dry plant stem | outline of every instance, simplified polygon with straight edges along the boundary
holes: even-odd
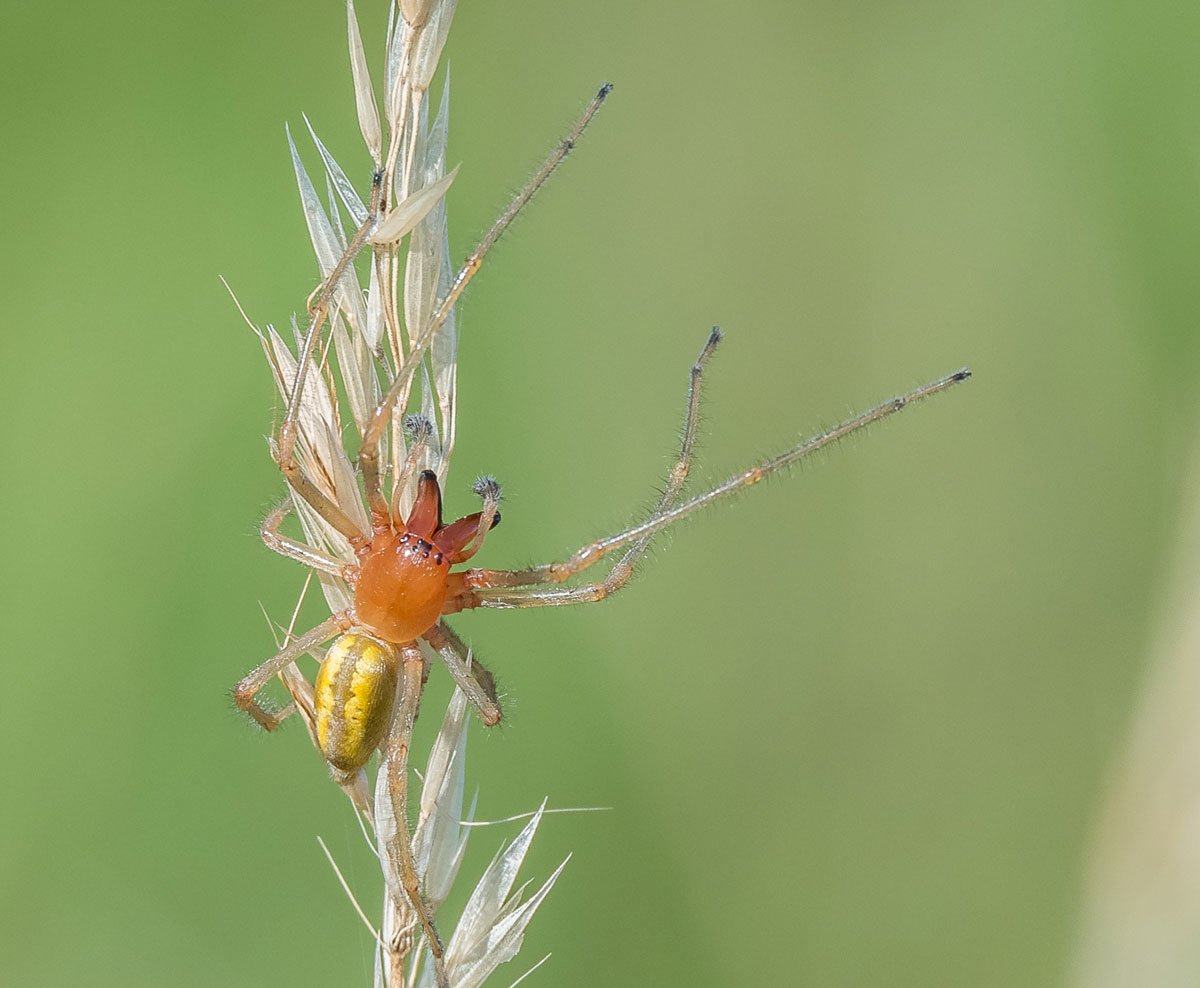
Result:
[[[292,663],[280,671],[279,676],[293,698],[291,702],[276,712],[275,717],[277,724],[287,719],[292,713],[299,712],[311,739],[316,744],[314,701],[315,697],[312,686],[300,671],[296,664]],[[285,632],[285,641],[294,637],[296,620],[312,579],[311,572],[305,579],[304,586],[298,599]],[[280,646],[280,640],[276,637],[276,647]]]
[[[437,207],[455,175],[444,171],[449,101],[427,122],[428,92],[457,0],[402,0],[389,19],[385,69],[387,147],[382,147],[380,117],[352,2],[346,2],[359,127],[375,168],[367,204],[314,132],[310,131],[325,164],[329,203],[323,204],[289,135],[301,201],[322,279],[307,301],[306,327],[293,326],[294,342],[254,326],[286,407],[271,441],[272,456],[289,486],[288,496],[268,513],[259,532],[267,547],[317,573],[331,617],[294,638],[295,613],[277,653],[245,676],[233,689],[237,706],[268,731],[298,710],[316,747],[370,829],[385,878],[383,922],[375,934],[380,944],[374,983],[392,988],[458,984],[480,984],[519,948],[525,927],[562,867],[528,900],[512,883],[541,813],[486,871],[474,895],[479,907],[460,919],[450,957],[437,929],[435,907],[445,901],[459,868],[465,838],[460,832],[467,702],[489,726],[502,719],[494,678],[440,617],[450,587],[460,587],[463,573],[449,570],[478,549],[498,517],[500,488],[490,479],[475,485],[484,509],[443,526],[439,493],[453,445],[457,356],[453,309],[495,243],[573,147],[610,90],[605,86],[456,272],[450,268],[446,213]],[[408,818],[408,759],[432,647],[448,667],[458,687],[430,755],[419,814]],[[278,713],[256,695],[279,674],[295,701]],[[321,660],[320,672],[311,684],[295,662],[303,654]],[[370,283],[364,292],[356,260],[370,246]],[[294,511],[304,535],[288,536],[283,525]],[[345,442],[345,421],[358,425],[358,445]],[[369,787],[369,763],[375,751],[382,757]],[[445,548],[425,541],[446,528]],[[420,414],[405,415],[418,389]],[[355,226],[346,237],[345,215]],[[329,651],[322,646],[343,632]]]
[[[414,341],[406,358],[397,369],[396,376],[378,405],[363,435],[359,458],[368,498],[381,497],[378,464],[378,446],[391,416],[391,410],[412,379],[432,341],[471,280],[481,267],[487,254],[512,222],[567,156],[611,91],[611,85],[605,84],[598,92],[567,136],[547,158],[488,231],[455,276],[450,288],[433,313],[428,324]]]
[[[409,98],[412,91],[407,82],[405,70],[396,73],[395,86],[400,89],[395,118],[389,121],[389,142],[385,173],[389,178],[388,186],[391,186],[401,145],[404,141],[405,127],[408,111]],[[417,36],[415,32],[406,37],[400,61],[401,66],[408,65],[411,54],[412,45]]]
[[[629,570],[612,574],[604,581],[566,589],[540,590],[535,585],[563,582],[579,574],[610,553],[655,534],[663,528],[705,506],[753,485],[820,449],[904,409],[908,405],[941,392],[970,377],[970,370],[963,369],[930,384],[889,400],[732,477],[723,483],[677,506],[661,512],[622,532],[591,543],[578,550],[567,560],[516,571],[476,570],[469,573],[468,584],[474,591],[478,606],[494,607],[547,606],[597,601],[620,589],[628,579]],[[529,588],[495,592],[489,588]]]
[[[386,743],[383,770],[387,772],[393,813],[396,826],[396,838],[386,843],[393,873],[399,876],[403,892],[414,909],[425,933],[434,961],[438,985],[444,988],[449,984],[444,965],[444,946],[432,920],[432,912],[424,896],[411,850],[411,840],[407,812],[407,767],[413,727],[416,718],[423,685],[424,659],[418,646],[411,644],[400,647],[401,672],[400,689],[393,725]],[[402,890],[392,890],[394,895]]]
[[[337,283],[361,250],[375,225],[381,210],[383,175],[377,171],[372,177],[372,191],[367,216],[349,242],[341,258],[321,284],[311,293],[307,302],[307,310],[310,316],[310,325],[305,337],[305,351],[310,354],[320,321],[328,312],[328,306]],[[293,401],[297,398],[294,392]]]
[[[416,156],[417,137],[420,129],[420,115],[421,105],[424,95],[424,91],[420,89],[414,89],[412,98],[411,111],[410,139],[405,161],[405,167],[402,179],[402,190],[400,196],[401,200],[409,195],[413,163]]]

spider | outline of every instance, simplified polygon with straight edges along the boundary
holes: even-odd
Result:
[[[420,643],[425,642],[443,659],[454,680],[489,727],[502,721],[494,680],[443,618],[471,608],[539,607],[598,602],[625,586],[658,531],[711,503],[753,485],[824,446],[969,377],[965,369],[883,403],[752,466],[699,495],[680,500],[693,459],[703,371],[723,336],[714,327],[690,371],[679,451],[656,506],[644,521],[583,546],[565,559],[517,570],[466,568],[500,520],[500,485],[489,478],[475,484],[483,505],[479,511],[446,524],[437,474],[416,467],[433,434],[431,422],[419,415],[404,420],[413,445],[387,499],[381,485],[380,450],[395,408],[443,322],[499,237],[572,148],[610,90],[602,88],[563,142],[554,150],[472,252],[401,364],[361,436],[359,464],[370,526],[366,531],[304,473],[296,454],[304,380],[341,274],[367,242],[381,206],[380,180],[376,175],[369,214],[336,266],[311,298],[309,327],[301,345],[287,410],[273,446],[275,458],[290,488],[290,497],[269,513],[260,530],[267,547],[320,573],[340,578],[352,589],[353,603],[292,640],[236,684],[235,703],[266,730],[274,729],[292,708],[273,713],[256,699],[260,691],[298,658],[337,638],[325,653],[311,691],[315,738],[335,780],[349,789],[375,750],[384,751],[384,768],[392,786],[398,839],[390,842],[393,865],[426,936],[441,985],[446,985],[442,944],[425,901],[411,851],[405,810],[408,748],[427,670]],[[349,542],[357,562],[349,564],[279,531],[299,499]],[[580,584],[571,582],[614,553],[620,555],[602,579]],[[415,488],[411,510],[400,511],[401,494]]]

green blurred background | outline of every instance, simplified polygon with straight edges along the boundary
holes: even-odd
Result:
[[[728,332],[710,377],[700,479],[711,479],[865,405],[969,363],[975,380],[679,530],[628,592],[599,608],[465,615],[457,625],[497,672],[510,699],[507,726],[473,738],[467,770],[484,819],[551,805],[614,807],[609,813],[548,817],[526,871],[536,878],[575,853],[502,986],[549,950],[555,955],[529,985],[1056,985],[1069,965],[1089,829],[1131,712],[1163,592],[1197,406],[1200,209],[1200,8],[1096,3],[462,2],[447,51],[453,74],[450,160],[465,163],[451,196],[452,245],[461,257],[604,78],[618,87],[578,153],[505,241],[461,307],[460,430],[448,510],[469,510],[474,475],[494,471],[510,495],[485,565],[550,559],[633,518],[650,499],[673,450],[687,368],[714,321]],[[20,986],[369,984],[370,945],[316,846],[322,834],[370,905],[378,888],[353,819],[298,727],[261,737],[230,710],[228,686],[273,649],[258,606],[284,617],[303,573],[258,544],[256,523],[283,488],[263,444],[277,408],[262,356],[217,279],[226,276],[255,320],[285,324],[316,280],[282,133],[304,110],[342,163],[365,182],[339,2],[4,4],[0,35],[4,299],[4,662],[0,738],[7,762],[0,814],[0,984]],[[385,3],[364,0],[358,9],[377,79]],[[476,832],[465,874],[476,874],[511,827]],[[422,727],[428,734],[448,685],[436,674]]]

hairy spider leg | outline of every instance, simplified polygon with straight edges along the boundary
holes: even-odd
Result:
[[[678,458],[668,474],[666,485],[652,514],[657,515],[669,509],[676,502],[684,487],[690,471],[698,423],[703,372],[714,351],[723,338],[719,327],[714,326],[696,361],[691,368]],[[633,544],[617,562],[607,576],[605,582],[623,586],[631,576],[634,568],[649,547],[653,536],[648,534]]]
[[[322,644],[330,638],[353,627],[355,622],[351,611],[345,610],[334,614],[308,632],[295,639],[270,658],[249,673],[235,685],[233,693],[235,704],[267,731],[275,729],[286,715],[274,713],[261,706],[255,698],[271,679],[299,657]]]
[[[710,358],[723,337],[718,327],[714,327],[691,369],[678,457],[668,474],[666,483],[651,517],[657,516],[674,504],[683,488],[689,475],[697,431],[703,372]],[[610,594],[627,583],[636,565],[647,549],[653,537],[652,533],[643,537],[630,547],[605,578],[605,595]],[[461,597],[449,597],[446,613],[477,606],[489,606],[470,602],[478,598],[469,588],[475,585],[479,574],[493,571],[472,570],[462,575]]]
[[[707,491],[671,508],[654,514],[642,522],[623,531],[583,546],[566,560],[518,570],[471,570],[464,574],[465,593],[455,601],[462,607],[519,607],[563,605],[599,601],[622,587],[628,579],[628,571],[595,583],[570,588],[542,589],[542,585],[562,583],[590,568],[610,553],[649,537],[671,524],[714,502],[755,484],[818,450],[903,409],[914,402],[940,393],[970,377],[969,369],[962,369],[927,385],[886,401],[741,472]]]
[[[309,297],[309,324],[297,356],[296,375],[285,414],[277,435],[275,457],[277,463],[291,487],[312,506],[315,511],[340,533],[352,540],[361,535],[356,525],[340,508],[305,477],[295,454],[300,409],[305,381],[319,335],[338,283],[360,251],[378,220],[383,196],[382,172],[374,173],[368,215],[349,242],[341,258],[315,291],[317,301],[312,303],[313,295]],[[351,285],[346,290],[358,290]]]
[[[483,723],[490,728],[499,724],[503,716],[498,699],[494,677],[445,622],[439,622],[426,632],[422,637],[441,657],[458,687],[476,709]]]
[[[292,489],[307,501],[320,516],[339,532],[352,541],[362,538],[358,528],[339,506],[321,492],[304,474],[295,454],[299,415],[305,381],[322,325],[326,319],[338,283],[365,243],[379,216],[382,199],[382,172],[374,174],[368,215],[352,237],[338,262],[310,297],[308,308],[310,319],[297,359],[296,373],[284,418],[277,434],[274,454],[276,462]],[[358,290],[352,286],[347,286],[347,290]]]
[[[294,713],[303,712],[304,720],[314,744],[319,748],[318,740],[312,729],[314,725],[314,705],[315,697],[313,687],[293,661],[280,670],[279,676],[292,697],[291,702],[269,713],[274,723],[272,729],[280,724]],[[283,631],[283,641],[290,641],[294,635],[294,626],[312,577],[310,572],[293,612],[290,624]],[[281,647],[280,639],[276,636],[276,648]],[[366,806],[361,801],[356,800],[356,804]],[[268,623],[274,628],[273,624],[268,618]]]
[[[612,86],[606,83],[595,95],[569,133],[556,147],[496,220],[456,274],[446,294],[437,305],[428,323],[413,342],[388,389],[380,401],[363,434],[359,455],[359,462],[369,503],[380,498],[379,446],[388,424],[393,406],[408,385],[437,333],[471,280],[480,269],[488,253],[519,214],[568,155],[610,92]]]
[[[392,407],[410,382],[437,333],[496,242],[570,152],[612,89],[607,83],[595,95],[564,140],[559,143],[491,227],[456,274],[445,297],[437,305],[426,327],[417,336],[362,436],[359,458],[368,506],[373,513],[387,510],[387,503],[382,494],[379,472],[379,445],[390,419]],[[382,194],[382,172],[375,172],[369,212],[332,271],[315,292],[317,303],[310,305],[310,321],[299,354],[295,380],[284,418],[276,440],[276,461],[289,484],[328,523],[355,544],[363,537],[352,520],[305,476],[295,455],[300,405],[309,365],[337,283],[365,244],[379,216]]]
[[[262,540],[267,547],[280,555],[298,562],[321,572],[346,578],[354,567],[343,561],[312,548],[307,544],[283,535],[278,531],[283,522],[295,508],[290,497],[274,507],[264,519],[260,527],[260,533]]]

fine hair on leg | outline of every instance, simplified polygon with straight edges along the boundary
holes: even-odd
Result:
[[[590,568],[610,553],[649,538],[664,528],[702,508],[760,482],[767,477],[861,429],[901,411],[909,405],[942,392],[970,377],[970,370],[963,369],[922,387],[893,398],[846,420],[834,428],[805,439],[780,453],[734,475],[724,482],[681,503],[656,512],[641,523],[582,547],[565,560],[514,571],[494,570],[471,570],[466,574],[465,583],[471,593],[464,596],[462,607],[503,607],[548,606],[600,601],[626,583],[629,576],[628,569],[606,580],[572,588],[546,589],[544,585],[562,583]]]
[[[424,640],[439,653],[458,687],[476,709],[483,723],[490,727],[498,725],[502,718],[502,712],[497,695],[494,677],[465,645],[455,632],[443,620],[425,633]]]

